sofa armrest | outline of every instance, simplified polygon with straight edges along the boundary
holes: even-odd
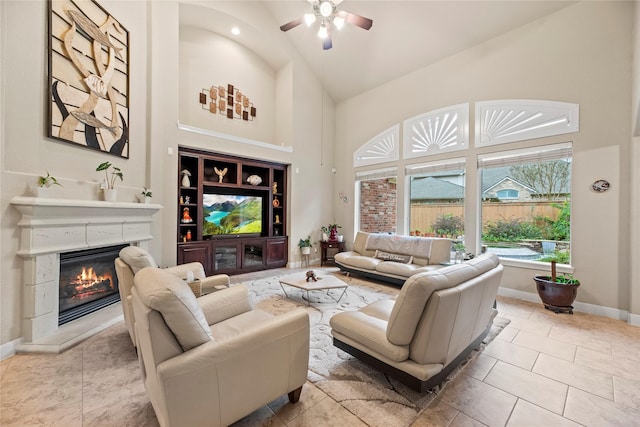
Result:
[[[168,414],[177,414],[183,425],[228,425],[245,414],[264,404],[303,385],[307,378],[309,351],[309,316],[303,308],[276,317],[244,333],[223,341],[211,341],[163,362],[158,367],[158,386],[168,406]],[[211,295],[221,294],[224,290]],[[258,383],[260,387],[251,387]]]
[[[224,274],[218,274],[200,279],[203,294],[207,294],[219,290],[217,287],[230,287],[230,280],[228,275]]]
[[[253,309],[253,305],[246,285],[237,285],[220,291],[201,296],[197,300],[202,310],[209,325],[215,324]]]

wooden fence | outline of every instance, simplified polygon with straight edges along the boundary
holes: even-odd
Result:
[[[500,220],[523,219],[521,220],[529,221],[538,216],[544,216],[556,220],[561,210],[553,206],[563,202],[538,201],[536,202],[484,202],[482,208],[482,220],[483,224]],[[440,215],[447,214],[451,214],[455,216],[464,216],[463,205],[459,204],[443,203],[439,204],[411,204],[411,219],[410,230],[415,231],[416,229],[424,233],[431,231],[431,226]]]

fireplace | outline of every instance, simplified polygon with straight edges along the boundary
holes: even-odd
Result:
[[[58,324],[62,325],[97,310],[119,301],[118,283],[114,265],[114,260],[125,245],[114,246],[62,253],[60,255],[59,298],[59,311]]]

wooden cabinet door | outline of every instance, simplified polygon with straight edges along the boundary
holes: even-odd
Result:
[[[267,267],[273,268],[278,267],[282,267],[286,266],[288,258],[288,249],[287,240],[286,236],[281,238],[271,238],[267,239],[267,260],[266,258]]]
[[[194,242],[182,245],[178,244],[178,264],[184,264],[192,262],[199,262],[203,265],[206,275],[210,275],[213,274],[212,257],[212,246],[210,242]]]

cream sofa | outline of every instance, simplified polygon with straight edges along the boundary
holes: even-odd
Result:
[[[146,267],[158,267],[153,258],[147,251],[135,246],[127,246],[120,251],[119,257],[115,259],[115,268],[118,280],[119,293],[123,310],[124,319],[131,339],[134,346],[137,346],[134,328],[134,320],[133,309],[131,299],[131,290],[134,285],[134,277],[136,273]],[[228,287],[230,283],[228,275],[222,274],[206,277],[204,269],[202,264],[198,262],[193,262],[167,268],[164,270],[183,279],[187,277],[188,273],[193,274],[194,279],[198,279],[199,288],[193,292],[198,296],[212,292],[220,287]]]
[[[444,238],[432,238],[358,232],[355,238],[352,251],[342,252],[335,255],[335,264],[344,271],[363,275],[376,279],[386,281],[400,286],[412,275],[444,267],[441,263],[450,261],[451,240]]]
[[[407,280],[396,300],[381,300],[358,310],[336,314],[330,320],[335,346],[361,359],[418,391],[425,391],[440,383],[470,352],[480,344],[489,331],[496,313],[494,305],[503,270],[495,254],[483,254],[469,261],[428,272],[417,274]]]
[[[246,285],[238,285],[197,298],[183,280],[161,269],[147,267],[136,274],[132,295],[139,358],[143,374],[144,384],[161,427],[212,426],[227,426],[283,395],[288,393],[290,402],[296,403],[307,378],[309,351],[309,316],[303,308],[276,316],[253,307]]]

